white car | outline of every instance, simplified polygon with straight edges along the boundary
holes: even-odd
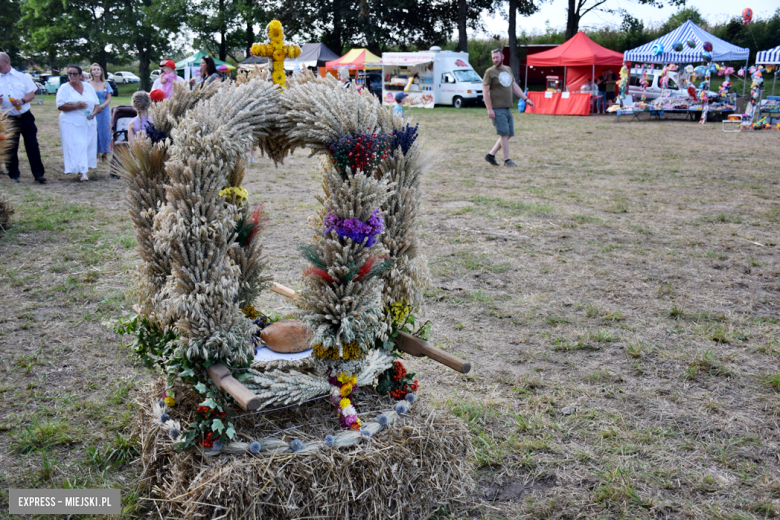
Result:
[[[130,72],[124,71],[119,71],[112,74],[116,84],[140,83],[140,78],[134,74]]]
[[[110,82],[111,80],[115,81],[114,74],[110,72],[107,72],[107,78]]]
[[[629,80],[628,93],[635,100],[639,100],[643,94],[647,100],[653,100],[661,96],[663,89],[661,86],[661,79],[662,69],[657,68],[652,70],[647,70],[647,76],[648,86],[643,89],[641,85],[642,73],[635,68],[631,69]],[[669,91],[673,96],[688,97],[687,89],[681,87],[678,82],[678,73],[671,70],[668,74],[669,81],[665,90]],[[719,94],[710,90],[707,93],[710,98],[715,97]],[[701,90],[695,83],[694,85],[697,91]],[[702,80],[696,80],[698,83]]]
[[[154,69],[150,74],[150,78],[152,82],[152,83],[160,77],[161,73],[160,69]]]

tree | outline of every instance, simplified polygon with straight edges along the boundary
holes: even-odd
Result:
[[[150,65],[153,59],[156,61],[169,55],[174,49],[173,39],[178,33],[186,19],[187,7],[185,0],[124,0],[121,28],[117,35],[119,40],[124,43],[120,46],[126,55],[137,57],[139,64],[140,88],[147,91],[151,90]]]
[[[593,10],[613,13],[615,11],[604,6],[609,0],[568,0],[568,9],[567,26],[565,36],[566,40],[570,39],[578,32],[581,19]],[[660,8],[666,4],[676,6],[684,6],[687,0],[635,0],[640,4],[654,6]]]
[[[523,16],[531,15],[539,10],[539,5],[532,0],[508,0],[508,44],[510,52],[510,69],[515,78],[520,78],[520,60],[517,43],[517,26],[516,19],[518,13]]]
[[[320,41],[338,54],[353,46],[365,46],[373,52],[377,53],[391,46],[406,48],[410,46],[446,42],[454,27],[456,0],[332,0],[328,2],[312,2],[308,0],[287,0],[281,5],[275,6],[269,14],[282,22],[287,33],[303,41]]]
[[[21,11],[18,1],[14,0],[0,0],[0,50],[7,53],[11,59],[12,63],[15,63],[19,57],[19,44],[20,40],[17,25],[21,16]]]
[[[77,60],[95,61],[105,68],[108,61],[116,55],[117,34],[121,23],[122,0],[86,0],[70,3],[66,0],[23,0],[19,25],[19,31],[26,35],[24,39],[24,48],[30,55],[43,55],[51,68],[64,65],[66,61]]]
[[[458,35],[458,44],[455,50],[459,52],[467,52],[467,46],[468,42],[467,33],[467,28],[477,29],[481,27],[481,16],[484,11],[495,12],[496,4],[501,4],[495,0],[455,0],[456,4],[456,8],[451,10],[456,11]]]

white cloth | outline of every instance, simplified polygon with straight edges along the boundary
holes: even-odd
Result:
[[[31,78],[15,69],[11,68],[8,73],[0,75],[0,92],[3,96],[2,107],[2,111],[8,111],[11,116],[18,116],[30,110],[30,103],[24,103],[19,111],[10,103],[10,98],[21,99],[28,94],[36,92],[37,88]]]
[[[160,81],[160,77],[158,77],[154,82],[151,90],[155,90],[158,89],[162,90],[162,84]],[[183,82],[184,80],[183,78],[177,75],[176,76],[176,82]]]
[[[312,348],[298,353],[277,353],[264,346],[258,346],[254,356],[255,361],[267,362],[277,360],[283,360],[290,361],[307,358],[313,353]]]
[[[74,104],[83,101],[87,104],[87,108],[60,112],[59,119],[60,133],[64,159],[64,173],[73,173],[86,174],[89,168],[97,168],[97,122],[95,118],[87,119],[87,115],[92,113],[95,105],[99,104],[99,100],[93,87],[87,82],[82,82],[83,90],[81,95],[68,83],[63,84],[58,90],[56,98],[57,107],[70,103]]]

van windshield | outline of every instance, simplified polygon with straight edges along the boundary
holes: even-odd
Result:
[[[468,69],[470,70],[457,70],[453,71],[453,75],[454,74],[458,82],[481,82],[481,78],[478,76],[474,70]]]

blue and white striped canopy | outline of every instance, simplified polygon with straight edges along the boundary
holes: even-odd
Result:
[[[706,40],[714,46],[711,53],[713,61],[724,61],[747,60],[749,55],[749,49],[735,46],[712,35],[689,20],[670,33],[660,38],[624,53],[624,60],[628,62],[653,63],[663,64],[672,63],[688,63],[702,61],[703,44]],[[653,55],[653,48],[655,44],[662,44],[664,51],[656,56]],[[679,52],[674,51],[672,47],[675,42],[681,42],[685,47]],[[690,38],[694,38],[696,44],[695,48],[687,47],[686,40]]]
[[[779,46],[772,49],[758,52],[757,55],[756,64],[780,64],[780,46]]]

